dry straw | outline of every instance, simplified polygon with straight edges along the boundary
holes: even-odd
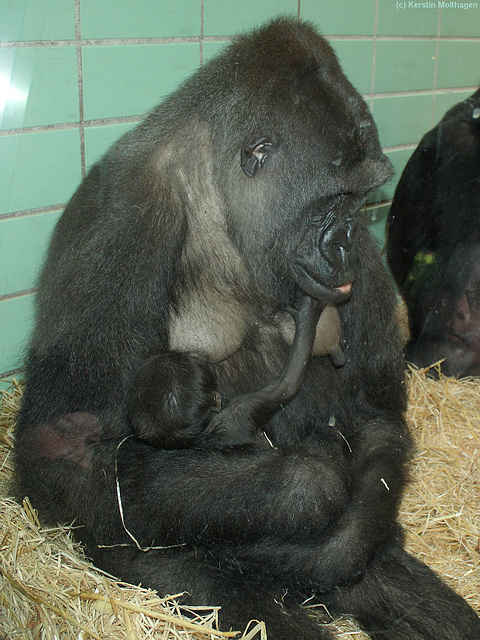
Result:
[[[8,497],[12,471],[13,422],[21,392],[15,383],[3,396],[0,414],[0,636],[14,640],[128,640],[142,639],[169,640],[215,640],[233,635],[216,631],[217,610],[213,607],[182,610],[176,605],[174,596],[160,599],[154,592],[117,582],[91,565],[74,542],[69,527],[43,528],[28,501],[21,506]],[[416,456],[412,468],[412,481],[403,503],[401,518],[408,532],[407,541],[409,550],[436,570],[480,612],[480,380],[427,379],[424,371],[411,371],[409,375],[409,419],[417,444]],[[368,638],[349,619],[342,618],[331,621],[339,639],[362,640]],[[267,637],[261,624],[253,622],[242,636],[246,640],[262,629],[262,640]]]

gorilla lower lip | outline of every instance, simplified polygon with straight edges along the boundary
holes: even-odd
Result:
[[[348,282],[340,287],[336,287],[325,284],[318,279],[316,274],[312,274],[309,266],[299,261],[294,265],[294,270],[298,286],[307,294],[319,300],[331,302],[340,302],[346,300],[351,293],[352,283]]]

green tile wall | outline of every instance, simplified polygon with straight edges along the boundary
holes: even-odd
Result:
[[[439,43],[439,61],[443,64],[440,64],[438,69],[437,84],[438,88],[447,88],[452,86],[452,79],[454,78],[458,86],[468,86],[480,83],[480,40],[474,41],[463,41],[447,40]]]
[[[281,14],[298,15],[298,0],[204,0],[204,36],[230,36],[240,31],[253,28],[271,17]]]
[[[104,1],[92,0],[84,0],[80,3],[81,13],[82,38],[115,38],[150,38],[171,37],[200,36],[201,32],[201,0],[177,0],[173,2],[169,0],[140,0],[136,2],[129,0]]]
[[[3,269],[0,275],[0,296],[8,295],[13,291],[25,291],[34,287],[44,256],[48,240],[61,211],[52,212],[15,218],[8,218],[1,221],[0,246],[0,254],[4,262],[13,268]]]
[[[390,204],[380,204],[380,205],[369,208],[366,213],[366,220],[369,226],[370,230],[374,236],[380,249],[383,249],[384,244],[385,226],[388,214],[390,208]]]
[[[414,95],[378,97],[373,99],[372,112],[380,132],[380,140],[383,147],[389,147],[416,143],[430,127],[433,101],[433,94],[412,94]]]
[[[337,0],[333,2],[330,0],[302,0],[301,5],[301,14],[303,18],[310,20],[315,23],[319,30],[325,35],[362,35],[373,36],[375,27],[375,10],[376,4],[375,0],[362,0],[361,2],[353,0]]]
[[[125,116],[140,116],[153,107],[174,89],[177,83],[187,77],[198,67],[200,52],[199,43],[169,43],[164,45],[143,44],[82,47],[84,82],[83,81],[84,115],[86,120],[91,120]]]
[[[12,48],[0,50],[0,69],[3,77],[7,79],[14,98],[9,100],[5,106],[0,125],[2,129],[10,129],[73,122],[78,122],[79,110],[76,50],[72,47],[56,46],[58,47],[28,47],[16,49]]]
[[[114,142],[122,136],[136,124],[134,123],[124,123],[120,124],[112,124],[101,126],[93,126],[85,129],[85,156],[87,169],[101,157],[106,149],[110,147]]]
[[[40,2],[29,0],[2,0],[1,7],[0,34],[0,41],[30,41],[69,40],[75,38],[75,2],[68,0],[47,0]]]
[[[80,151],[80,138],[78,129],[66,129],[29,132],[21,134],[0,136],[0,156],[2,164],[0,175],[0,215],[65,203],[73,192],[81,176]]]
[[[0,300],[0,371],[4,372],[2,376],[22,366],[26,348],[31,329],[34,311],[34,295],[29,294],[8,299]]]
[[[399,40],[381,40],[377,42],[375,80],[374,88],[376,93],[384,93],[389,92],[393,93],[425,90],[429,91],[433,90],[436,55],[436,42],[430,39],[425,41]]]
[[[427,8],[421,8],[407,10],[398,7],[396,2],[380,2],[378,13],[378,27],[377,32],[379,36],[436,36],[438,28],[439,16],[439,11],[434,10]]]
[[[402,173],[414,149],[406,148],[401,148],[395,149],[387,150],[386,153],[392,163],[394,171],[394,177],[379,189],[380,197],[372,198],[372,200],[376,200],[377,203],[387,201],[393,198],[396,184]]]
[[[373,39],[357,40],[351,40],[332,38],[331,43],[348,78],[362,94],[368,94],[371,90],[371,83],[373,56]]]
[[[459,102],[465,100],[471,95],[472,91],[449,91],[449,92],[437,94],[434,98],[434,123],[438,122],[449,109]]]
[[[311,21],[330,39],[350,80],[364,95],[379,126],[380,139],[396,170],[395,177],[371,196],[366,216],[380,245],[384,243],[384,224],[397,179],[423,133],[433,126],[452,105],[470,95],[480,82],[480,4],[471,10],[436,8],[408,8],[408,4],[387,0],[187,0],[42,0],[0,0],[0,377],[21,367],[32,320],[36,274],[57,217],[87,168],[100,157],[110,144],[134,125],[142,115],[202,63],[218,53],[233,35],[280,14],[297,15]]]

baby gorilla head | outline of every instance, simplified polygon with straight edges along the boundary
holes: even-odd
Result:
[[[167,352],[153,357],[144,364],[136,375],[130,389],[128,401],[130,422],[137,437],[157,447],[174,449],[192,446],[211,419],[214,412],[219,410],[219,396],[216,391],[216,380],[208,363],[200,354],[173,352]]]

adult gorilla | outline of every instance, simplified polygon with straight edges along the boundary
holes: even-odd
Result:
[[[28,495],[44,519],[78,520],[80,537],[96,564],[118,576],[169,593],[188,592],[184,601],[221,606],[221,625],[238,629],[251,618],[265,618],[271,640],[331,638],[331,632],[307,619],[297,605],[313,593],[333,611],[352,612],[375,638],[466,640],[480,637],[480,622],[471,609],[423,565],[403,552],[396,514],[405,480],[411,441],[403,417],[405,398],[402,360],[394,317],[394,294],[372,243],[357,214],[368,192],[386,180],[391,172],[366,104],[343,75],[331,47],[311,27],[292,19],[281,19],[234,42],[221,56],[204,67],[110,150],[91,170],[59,220],[39,286],[37,324],[28,358],[27,385],[17,429],[18,496]],[[291,314],[309,295],[341,317],[346,363],[338,367],[315,340],[312,359],[296,397],[262,426],[273,447],[249,443],[217,449],[210,447],[159,448],[132,436],[128,399],[133,378],[149,358],[169,353],[200,351],[209,358],[220,394],[227,405],[240,395],[266,386],[286,361],[295,328]],[[173,405],[186,389],[160,390]],[[330,343],[323,331],[331,325],[319,321],[318,343]],[[139,550],[128,533],[141,545],[158,547],[147,552]]]
[[[387,258],[389,266],[408,308],[410,339],[405,351],[406,358],[419,367],[427,366],[446,358],[440,367],[443,374],[461,377],[480,374],[480,318],[478,296],[480,279],[480,88],[467,99],[457,104],[447,112],[437,126],[425,134],[407,164],[398,183],[388,220]]]

